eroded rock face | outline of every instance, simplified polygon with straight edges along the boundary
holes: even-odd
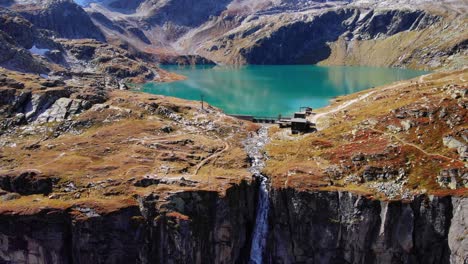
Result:
[[[450,263],[466,263],[467,259],[466,252],[468,248],[468,237],[466,236],[466,232],[468,228],[468,210],[467,206],[466,199],[458,198],[452,198],[453,214],[452,223],[449,230],[448,241],[451,253],[450,258]]]
[[[251,233],[255,219],[256,185],[244,183],[229,189],[224,198],[213,192],[197,191],[174,194],[163,206],[157,206],[159,197],[152,195],[137,198],[139,206],[132,206],[109,213],[104,213],[89,207],[77,205],[67,211],[45,210],[30,216],[0,214],[0,260],[9,263],[247,263],[250,251]],[[291,189],[272,190],[269,235],[266,263],[450,263],[463,264],[466,260],[467,241],[465,237],[467,213],[466,198],[434,197],[421,196],[409,203],[399,202],[382,202],[346,192],[298,192]]]
[[[291,23],[285,22],[285,25],[267,34],[260,34],[252,40],[252,45],[240,50],[240,55],[244,58],[246,63],[253,64],[314,64],[329,58],[331,51],[329,43],[337,41],[339,37],[344,35],[349,39],[369,40],[388,37],[403,31],[421,29],[425,28],[435,23],[438,18],[421,11],[403,11],[397,10],[373,11],[366,13],[359,9],[348,9],[344,8],[323,13],[314,17]],[[252,32],[240,32],[232,38],[250,40],[249,36],[259,30],[254,28]],[[226,38],[221,42],[229,42]]]
[[[36,5],[24,7],[17,7],[21,14],[37,27],[50,30],[56,32],[60,37],[73,39],[86,38],[92,38],[98,40],[104,40],[105,38],[99,29],[94,25],[86,12],[78,5],[71,0],[48,0]]]
[[[334,192],[297,192],[290,189],[273,191],[270,239],[269,249],[271,263],[450,263],[450,258],[456,263],[464,263],[467,257],[460,257],[460,251],[466,251],[465,239],[455,239],[455,230],[465,229],[466,199],[456,198],[419,197],[410,203],[396,202],[381,202],[348,193]],[[449,232],[453,233],[451,241],[447,240]]]
[[[73,99],[62,97],[55,101],[52,106],[45,111],[40,114],[37,118],[37,122],[41,123],[52,122],[59,122],[63,121],[72,116],[80,113],[84,110],[86,110],[92,105],[88,101],[77,99]]]
[[[250,246],[250,230],[253,225],[255,209],[256,186],[249,185],[245,182],[228,190],[225,197],[221,197],[215,192],[187,192],[174,195],[168,204],[160,208],[155,207],[158,197],[153,195],[138,198],[140,205],[128,207],[115,212],[104,214],[90,208],[77,206],[67,211],[44,210],[32,216],[0,215],[0,262],[5,263],[145,263],[247,263]],[[83,218],[76,219],[76,214]]]

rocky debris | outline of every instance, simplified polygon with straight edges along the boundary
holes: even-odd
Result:
[[[162,106],[158,106],[156,110],[156,114],[163,116],[177,122],[180,122],[182,119],[183,118],[172,110],[166,107]]]
[[[400,121],[400,123],[402,127],[403,130],[406,131],[410,130],[414,125],[414,123],[410,120],[404,120]]]
[[[361,166],[365,164],[367,160],[366,156],[364,154],[360,153],[357,154],[352,157],[351,156],[351,160],[353,164],[353,165],[357,166]]]
[[[334,165],[330,166],[325,169],[325,173],[332,179],[335,180],[339,180],[343,178],[345,174],[344,173],[342,169],[337,165]]]
[[[440,171],[439,175],[437,176],[436,180],[439,185],[444,188],[449,188],[453,190],[454,190],[458,188],[468,188],[468,171],[461,169],[445,169]]]
[[[251,166],[249,170],[253,175],[260,175],[265,165],[266,160],[268,157],[264,149],[266,145],[269,141],[268,131],[268,127],[263,126],[255,133],[251,133],[247,139],[243,142],[245,150],[248,156],[251,161]]]
[[[148,187],[154,185],[158,185],[162,184],[169,185],[177,185],[182,187],[189,186],[195,186],[198,182],[196,181],[188,180],[183,177],[177,178],[158,178],[151,176],[147,176],[142,179],[137,180],[134,184],[134,186],[139,187]]]
[[[358,176],[360,175],[354,174],[349,174],[351,175],[347,175],[344,179],[345,184],[361,184],[363,181],[362,177]]]
[[[449,89],[450,97],[453,99],[459,99],[466,98],[468,95],[468,89],[466,88],[458,87],[454,85],[446,87]]]
[[[3,131],[10,129],[14,127],[23,125],[27,124],[27,121],[24,114],[20,113],[19,113],[10,118],[6,118],[0,121],[0,130],[4,130]]]
[[[442,142],[443,140],[443,145],[447,147],[452,149],[456,149],[456,150],[459,155],[460,159],[464,161],[468,161],[468,146],[464,143],[458,140],[452,136],[444,136]]]
[[[73,208],[73,209],[85,215],[88,218],[99,217],[102,216],[93,209],[93,208],[77,206]]]
[[[9,172],[0,174],[0,188],[9,192],[14,192],[22,195],[41,194],[47,195],[52,192],[53,182],[53,178],[46,176],[42,175],[40,171],[31,170],[29,171],[21,171]]]
[[[16,200],[21,198],[21,195],[17,193],[4,192],[0,192],[0,201],[6,202],[7,201]]]
[[[390,167],[386,167],[388,166],[382,167],[366,166],[362,174],[363,179],[367,182],[372,181],[384,181],[388,180],[395,179],[398,177],[404,177],[406,174],[404,169],[403,168],[397,169]]]
[[[383,194],[390,199],[394,199],[398,198],[406,200],[411,200],[414,198],[414,194],[412,194],[407,190],[403,187],[406,182],[373,182],[369,184],[369,187],[375,189],[378,193]]]

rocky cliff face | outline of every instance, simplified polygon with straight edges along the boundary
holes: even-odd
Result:
[[[93,209],[77,206],[65,211],[43,209],[33,216],[1,214],[0,219],[0,263],[7,263],[118,263],[246,263],[250,246],[251,230],[254,220],[256,187],[245,182],[229,189],[225,197],[221,197],[215,192],[186,192],[173,195],[167,204],[157,207],[158,197],[153,195],[137,198],[140,205],[123,208],[115,212],[100,214]]]
[[[327,9],[319,14],[314,13],[304,14],[300,20],[295,15],[285,15],[278,17],[262,18],[242,22],[242,26],[231,30],[218,39],[214,38],[203,44],[203,48],[198,50],[202,55],[215,60],[222,60],[231,63],[270,64],[335,64],[389,66],[397,66],[417,68],[456,67],[461,67],[459,59],[466,56],[466,51],[459,49],[463,44],[465,40],[461,35],[447,33],[464,24],[463,18],[445,17],[420,10],[407,10],[392,9],[378,10],[357,8]],[[195,39],[199,38],[202,33],[197,33]],[[465,32],[466,28],[462,26],[461,31]]]
[[[9,10],[0,7],[0,44],[2,47],[0,51],[0,65],[9,69],[39,73],[44,73],[48,71],[46,63],[40,59],[35,57],[31,51],[33,47],[46,47],[52,49],[56,48],[58,45],[47,36],[47,33],[37,29],[27,20],[18,14]]]
[[[14,6],[13,8],[39,28],[50,30],[56,32],[59,37],[72,39],[91,38],[102,41],[105,39],[104,36],[99,29],[95,26],[86,12],[78,5],[71,0],[48,0],[40,3],[20,5]]]
[[[139,197],[139,206],[133,206],[109,213],[98,213],[93,209],[76,206],[65,211],[43,209],[38,213],[29,216],[4,213],[0,217],[0,260],[4,263],[217,263],[247,263],[250,251],[251,230],[254,225],[256,185],[243,184],[229,188],[224,198],[213,192],[187,192],[173,195],[166,204],[156,209],[157,196]],[[298,192],[292,189],[272,190],[268,246],[264,263],[465,263],[468,240],[463,233],[466,229],[468,212],[465,198],[435,197],[421,196],[410,203],[396,202],[381,202],[346,192]]]
[[[404,203],[400,201],[390,202],[381,202],[344,192],[298,192],[291,189],[273,190],[272,199],[272,207],[270,243],[271,263],[450,263],[450,259],[459,259],[455,263],[464,263],[459,258],[457,250],[460,246],[465,247],[467,242],[464,236],[458,236],[458,240],[450,237],[451,241],[457,240],[456,244],[449,243],[449,233],[462,228],[466,225],[465,220],[461,220],[460,214],[467,215],[466,199],[462,199],[446,197],[442,198],[422,196],[409,203]],[[453,217],[456,213],[459,217]]]

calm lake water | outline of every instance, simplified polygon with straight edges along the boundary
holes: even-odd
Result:
[[[319,108],[328,105],[330,100],[336,96],[345,95],[369,88],[419,76],[428,73],[423,71],[408,70],[389,68],[359,67],[346,67],[342,66],[330,67],[299,65],[301,66],[255,66],[233,67],[217,66],[213,67],[207,66],[182,67],[176,66],[169,66],[164,69],[188,76],[187,80],[168,83],[146,83],[141,90],[148,93],[165,95],[194,100],[200,100],[202,94],[205,101],[229,114],[242,114],[260,116],[276,116],[280,113],[284,116],[290,116],[302,106],[310,106],[314,108]]]

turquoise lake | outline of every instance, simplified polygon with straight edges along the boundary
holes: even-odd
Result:
[[[205,101],[229,114],[240,114],[260,116],[289,116],[303,106],[318,108],[328,105],[331,99],[337,96],[349,94],[377,86],[391,83],[395,81],[413,78],[427,73],[428,72],[391,68],[359,67],[335,66],[329,67],[301,65],[293,65],[289,66],[245,66],[239,67],[217,66],[194,66],[190,67],[166,66],[164,69],[186,76],[187,80],[168,83],[147,83],[142,88],[143,92],[177,97],[185,99],[198,100],[203,96]]]

